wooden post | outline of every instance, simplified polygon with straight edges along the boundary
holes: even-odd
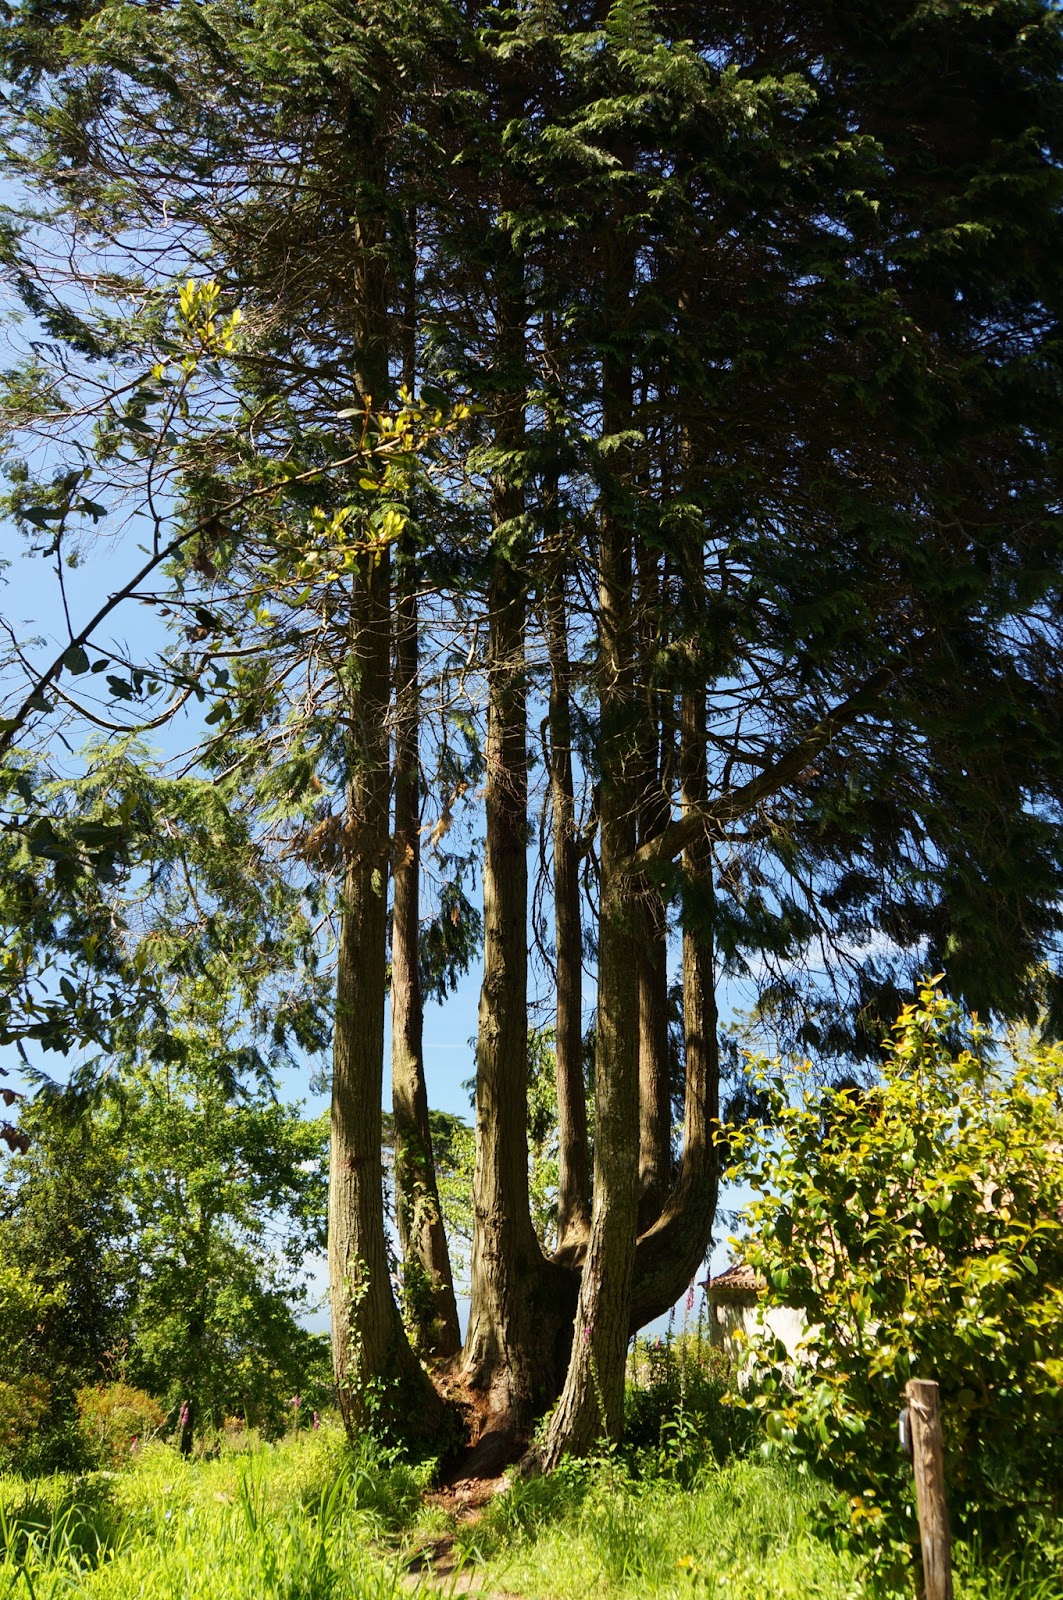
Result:
[[[918,1516],[920,1529],[923,1575],[923,1593],[926,1600],[952,1600],[951,1541],[945,1496],[942,1438],[939,1405],[939,1390],[936,1382],[913,1379],[906,1384],[905,1397],[909,1412]]]

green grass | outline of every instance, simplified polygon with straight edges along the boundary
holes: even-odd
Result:
[[[856,1557],[829,1544],[820,1534],[821,1506],[830,1496],[823,1486],[790,1466],[750,1457],[704,1468],[686,1488],[666,1479],[632,1479],[629,1467],[618,1461],[565,1468],[553,1478],[514,1483],[488,1510],[481,1524],[465,1531],[462,1541],[468,1561],[483,1563],[485,1588],[541,1600],[674,1600],[689,1596],[730,1600],[853,1600],[871,1593]],[[956,1600],[1063,1600],[1063,1571],[1041,1551],[984,1562],[968,1549],[956,1548]],[[907,1574],[903,1592],[914,1596],[914,1576]]]
[[[387,1546],[418,1511],[422,1486],[417,1473],[372,1449],[348,1452],[335,1434],[323,1432],[237,1457],[187,1463],[168,1447],[154,1447],[124,1472],[33,1481],[0,1479],[0,1599],[51,1600],[73,1595],[100,1600],[215,1600],[222,1596],[262,1600],[384,1600],[410,1592],[401,1582],[403,1563]]]
[[[185,1463],[170,1447],[154,1446],[121,1473],[29,1480],[0,1477],[0,1600],[325,1600],[389,1600],[454,1592],[454,1579],[405,1577],[410,1551],[437,1539],[451,1527],[439,1508],[421,1506],[427,1470],[413,1469],[370,1443],[349,1451],[337,1430],[326,1429],[236,1455]],[[854,1557],[831,1548],[817,1532],[817,1511],[824,1489],[788,1467],[750,1457],[717,1463],[711,1456],[685,1483],[645,1473],[643,1464],[617,1458],[567,1466],[551,1477],[516,1482],[492,1503],[480,1523],[454,1530],[458,1563],[473,1573],[476,1593],[526,1596],[530,1600],[703,1600],[854,1600],[866,1592]],[[994,1564],[960,1549],[957,1600],[1063,1600],[1063,1579],[1051,1575],[1042,1551]]]
[[[829,1550],[813,1531],[813,1509],[822,1493],[784,1469],[747,1460],[706,1471],[688,1489],[664,1480],[633,1481],[621,1466],[607,1462],[590,1471],[570,1468],[556,1478],[516,1484],[489,1509],[482,1525],[467,1540],[484,1561],[491,1586],[531,1597],[573,1600],[605,1595],[620,1600],[652,1600],[696,1594],[754,1600],[842,1599],[859,1593],[853,1559]]]

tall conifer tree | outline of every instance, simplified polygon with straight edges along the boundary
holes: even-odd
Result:
[[[137,493],[170,565],[129,590],[161,586],[180,629],[160,681],[211,699],[204,763],[245,774],[263,824],[338,907],[332,1250],[336,1369],[352,1425],[382,1382],[396,1427],[410,1392],[434,1409],[388,1282],[379,1152],[389,861],[416,836],[417,676],[443,636],[461,640],[460,717],[486,755],[485,960],[478,1047],[473,1313],[461,1370],[510,1444],[560,1392],[547,1459],[619,1430],[626,1334],[676,1299],[702,1259],[715,1210],[716,990],[722,974],[758,974],[765,1005],[805,1046],[856,1053],[915,966],[943,966],[957,995],[987,1013],[1060,1015],[1063,762],[1060,632],[1061,22],[1044,0],[928,8],[903,0],[836,6],[566,5],[554,12],[439,6],[417,14],[362,6],[37,4],[4,18],[5,143],[10,174],[47,190],[50,210],[8,218],[6,270],[47,339],[8,389],[8,416],[29,443],[10,501],[27,531],[49,530],[60,553],[72,522]],[[562,1248],[551,1261],[534,1235],[527,1198],[528,724],[546,719],[550,736],[564,1180]],[[660,1008],[667,918],[681,937],[686,1087],[682,1152],[672,1165],[662,1087]],[[573,1026],[581,945],[596,956],[594,1192],[588,1194]],[[18,699],[0,737],[6,750],[62,692],[77,702],[88,634]],[[394,436],[403,363],[429,390],[478,402],[458,430],[443,399]],[[187,273],[218,280],[214,333],[198,289],[178,333],[167,306]],[[407,1001],[417,889],[408,875],[394,889]],[[211,364],[196,401],[172,372],[194,334]],[[112,715],[151,681],[131,663]],[[80,463],[92,457],[100,486],[88,503]],[[413,524],[416,475],[432,477]]]

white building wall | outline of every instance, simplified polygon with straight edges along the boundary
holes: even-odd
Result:
[[[757,1298],[745,1299],[729,1298],[710,1302],[710,1343],[724,1352],[731,1360],[738,1362],[743,1358],[751,1338],[767,1334],[781,1340],[791,1361],[796,1359],[798,1347],[806,1335],[808,1326],[802,1309],[782,1306],[766,1307]]]

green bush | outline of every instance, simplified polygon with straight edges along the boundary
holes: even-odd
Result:
[[[159,1433],[166,1423],[166,1413],[156,1400],[145,1392],[120,1381],[104,1385],[82,1388],[77,1392],[78,1434],[86,1457],[97,1466],[115,1468],[127,1464],[146,1440]]]
[[[753,1346],[760,1384],[750,1403],[764,1411],[768,1437],[802,1456],[847,1496],[850,1533],[866,1533],[885,1566],[915,1545],[916,1533],[908,1464],[898,1448],[897,1422],[909,1376],[940,1383],[949,1497],[954,1527],[999,1548],[1063,1509],[1063,1156],[1063,1050],[1032,1044],[997,1062],[986,1033],[975,1026],[971,1049],[956,1047],[960,1013],[928,983],[893,1028],[878,1087],[865,1091],[811,1091],[766,1064],[771,1125],[742,1130],[745,1160],[738,1172],[761,1196],[747,1210],[753,1233],[741,1248],[767,1281],[769,1303],[803,1307],[809,1323],[805,1359],[793,1364],[765,1339]]]
[[[724,1354],[707,1342],[700,1327],[694,1331],[652,1340],[637,1340],[628,1366],[631,1377],[626,1389],[624,1451],[631,1470],[639,1477],[664,1477],[689,1485],[701,1467],[747,1453],[760,1428],[748,1410],[736,1402],[732,1387],[732,1365]]]
[[[32,1374],[21,1374],[8,1380],[0,1379],[0,1470],[20,1471],[33,1453],[33,1446],[49,1413],[51,1398],[51,1387],[44,1379]]]
[[[0,1326],[5,1364],[0,1379],[0,1471],[28,1474],[49,1471],[63,1460],[71,1442],[57,1412],[55,1385],[43,1375],[35,1344],[40,1332],[62,1307],[66,1292],[61,1288],[48,1291],[7,1255],[4,1238],[0,1234]]]

